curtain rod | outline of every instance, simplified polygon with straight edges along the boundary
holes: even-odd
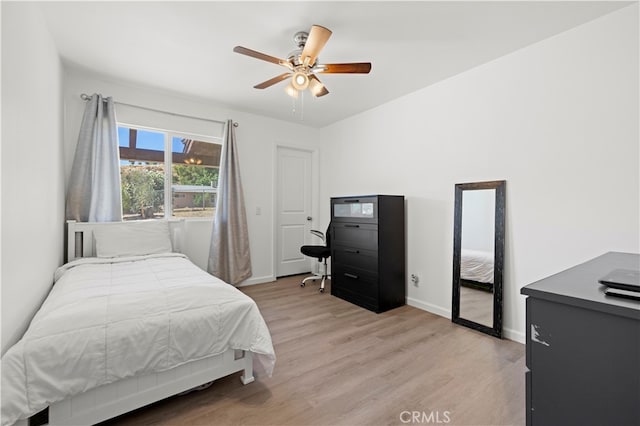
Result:
[[[210,119],[198,117],[177,113],[156,109],[122,102],[114,101],[114,103],[135,108],[137,108],[160,113],[181,117],[195,119],[217,123],[221,123],[224,124],[225,122],[217,120]],[[83,92],[80,96],[81,99],[86,101],[92,98]],[[233,127],[238,127],[239,123],[237,122],[233,122]]]

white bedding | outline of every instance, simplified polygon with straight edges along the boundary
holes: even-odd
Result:
[[[492,252],[480,251],[476,250],[462,249],[461,258],[461,270],[460,274],[462,279],[474,281],[482,283],[493,283],[494,275],[494,258]]]
[[[84,258],[68,263],[56,271],[55,284],[44,304],[35,316],[23,338],[2,357],[2,425],[9,425],[69,396],[128,377],[167,370],[184,363],[224,352],[229,349],[241,349],[254,353],[270,376],[276,361],[270,333],[254,301],[233,287],[199,269],[180,253],[162,254],[108,259]]]

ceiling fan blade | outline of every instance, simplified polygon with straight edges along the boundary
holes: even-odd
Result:
[[[291,65],[288,61],[262,53],[257,51],[240,46],[236,46],[233,50],[234,52],[249,56],[258,59],[284,66],[288,68],[292,69]]]
[[[316,97],[320,97],[325,95],[329,93],[329,92],[324,85],[315,75],[311,74],[309,77],[309,89],[314,96]]]
[[[317,66],[318,70],[315,72],[322,73],[361,73],[366,74],[370,72],[371,68],[371,63],[341,63],[339,64],[325,64]]]
[[[292,75],[289,73],[283,73],[283,74],[261,83],[254,86],[254,88],[259,89],[264,89],[284,80]]]
[[[318,25],[312,25],[310,32],[301,55],[301,60],[305,65],[312,66],[315,62],[319,53],[325,45],[332,33],[329,29]]]

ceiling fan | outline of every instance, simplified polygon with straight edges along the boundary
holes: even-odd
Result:
[[[297,32],[294,36],[294,41],[298,48],[290,53],[285,60],[237,45],[232,51],[286,67],[288,71],[253,87],[257,89],[264,89],[291,77],[291,82],[285,91],[292,96],[297,97],[297,93],[308,88],[315,97],[320,97],[330,93],[318,78],[316,74],[328,74],[345,73],[368,74],[371,69],[371,62],[353,63],[321,64],[317,62],[319,53],[327,42],[332,33],[329,29],[318,25],[313,25],[309,32],[303,31]]]

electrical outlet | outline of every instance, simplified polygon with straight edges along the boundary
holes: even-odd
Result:
[[[256,207],[256,215],[261,215],[261,207]]]
[[[411,274],[411,282],[416,286],[418,285],[419,281],[419,277],[417,275],[413,274]]]

